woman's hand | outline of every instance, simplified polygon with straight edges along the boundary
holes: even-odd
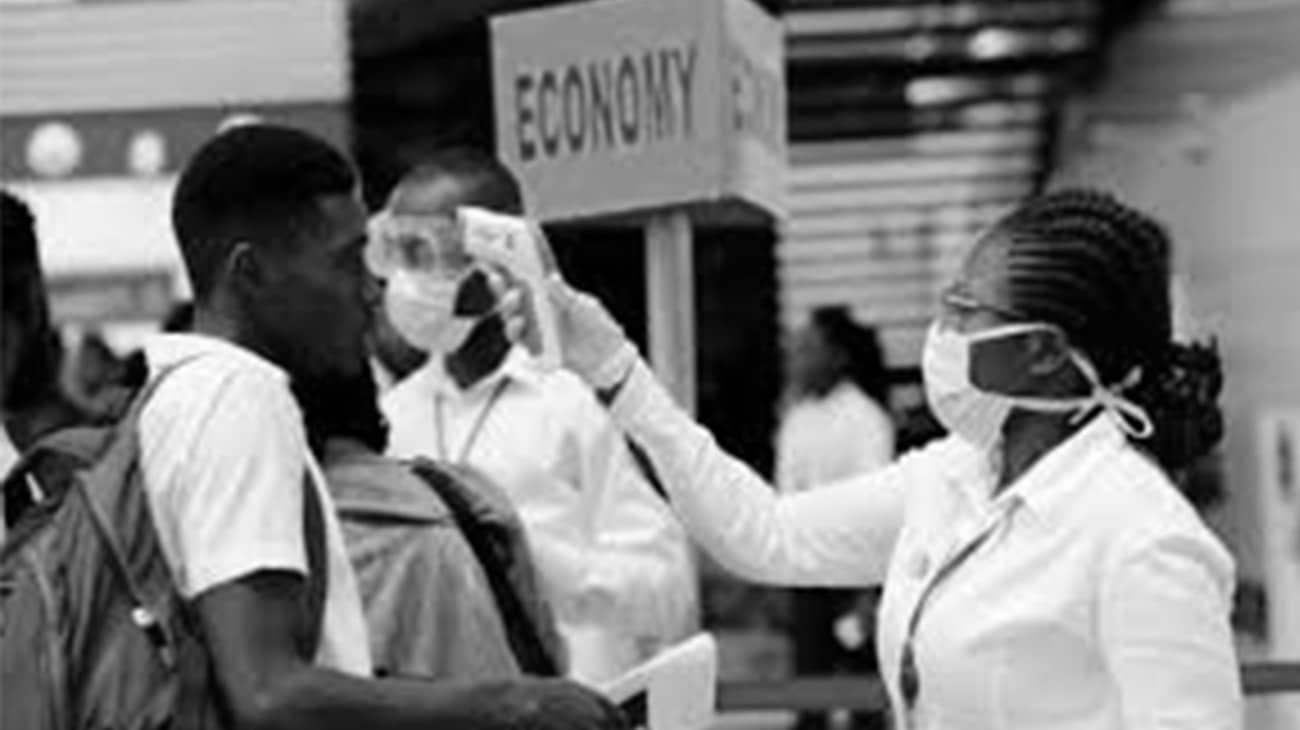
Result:
[[[582,377],[594,390],[610,390],[621,384],[638,360],[638,353],[618,323],[595,297],[572,288],[556,272],[548,280],[544,295],[549,296],[553,305],[560,335],[564,366]],[[514,341],[525,341],[534,325],[527,315],[523,293],[515,288],[503,297],[500,311],[506,322],[508,336]]]
[[[589,385],[598,390],[608,390],[620,385],[639,358],[636,350],[618,323],[595,297],[572,288],[556,274],[549,282],[549,293],[555,309],[562,343],[565,366],[581,376]]]

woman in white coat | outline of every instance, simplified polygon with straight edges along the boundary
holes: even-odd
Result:
[[[1215,444],[1223,432],[1216,401],[1221,378],[1213,352],[1171,342],[1168,240],[1158,224],[1104,194],[1069,190],[1031,200],[980,237],[943,299],[925,345],[923,371],[928,402],[951,435],[875,473],[800,494],[780,496],[675,405],[599,302],[556,281],[551,293],[559,308],[568,364],[601,394],[619,425],[647,452],[688,529],[722,564],[747,579],[779,585],[855,587],[885,584],[877,638],[883,676],[897,717],[904,728],[978,730],[1077,730],[1180,728],[1236,730],[1243,722],[1240,683],[1229,619],[1234,582],[1234,561],[1166,476]]]

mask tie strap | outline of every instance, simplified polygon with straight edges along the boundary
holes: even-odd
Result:
[[[1154,433],[1155,427],[1150,416],[1144,408],[1121,395],[1125,391],[1137,385],[1141,380],[1142,372],[1140,367],[1133,368],[1123,380],[1109,388],[1101,385],[1096,369],[1088,359],[1077,353],[1072,353],[1073,360],[1093,386],[1093,393],[1090,399],[1093,404],[1101,408],[1113,417],[1121,428],[1128,436],[1141,440],[1149,439]],[[1071,420],[1076,421],[1082,420],[1089,411],[1084,408]]]

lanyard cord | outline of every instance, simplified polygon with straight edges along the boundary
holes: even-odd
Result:
[[[1021,504],[1018,498],[986,524],[981,532],[941,565],[931,580],[924,588],[913,609],[908,625],[900,665],[900,688],[908,712],[912,711],[919,691],[919,671],[916,665],[914,646],[916,632],[927,604],[936,588],[990,540],[999,527],[1007,521]]]
[[[460,453],[455,461],[449,463],[465,464],[492,410],[507,388],[509,383],[508,378],[503,378],[501,382],[496,386],[476,418],[462,446]],[[435,398],[435,416],[437,423],[439,456],[444,462],[448,462],[449,458],[446,440],[446,425],[444,415],[444,402],[442,394],[437,394]]]

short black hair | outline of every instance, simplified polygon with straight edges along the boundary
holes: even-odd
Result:
[[[56,377],[59,357],[59,340],[51,322],[45,282],[40,263],[34,216],[25,202],[6,190],[0,190],[0,306],[6,315],[6,322],[17,327],[17,331],[9,331],[7,327],[0,334],[0,347],[18,353],[15,372],[4,374],[13,379],[4,386],[5,408],[20,408],[45,395]]]
[[[0,242],[3,257],[0,261],[0,273],[3,277],[3,292],[12,292],[16,294],[24,287],[31,285],[34,280],[43,283],[39,260],[34,217],[26,203],[7,190],[0,190]],[[4,310],[11,311],[10,302],[6,297]]]
[[[524,215],[524,207],[522,191],[517,178],[500,160],[493,155],[474,147],[449,147],[434,152],[403,177],[396,189],[412,185],[423,184],[447,177],[456,178],[464,187],[468,203],[509,215]]]
[[[281,126],[258,124],[235,127],[210,139],[189,161],[178,182],[172,205],[172,223],[197,300],[204,300],[214,289],[222,266],[235,243],[242,240],[265,245],[295,241],[320,220],[318,201],[322,196],[351,194],[357,187],[357,176],[348,160],[329,143],[303,131]]]

